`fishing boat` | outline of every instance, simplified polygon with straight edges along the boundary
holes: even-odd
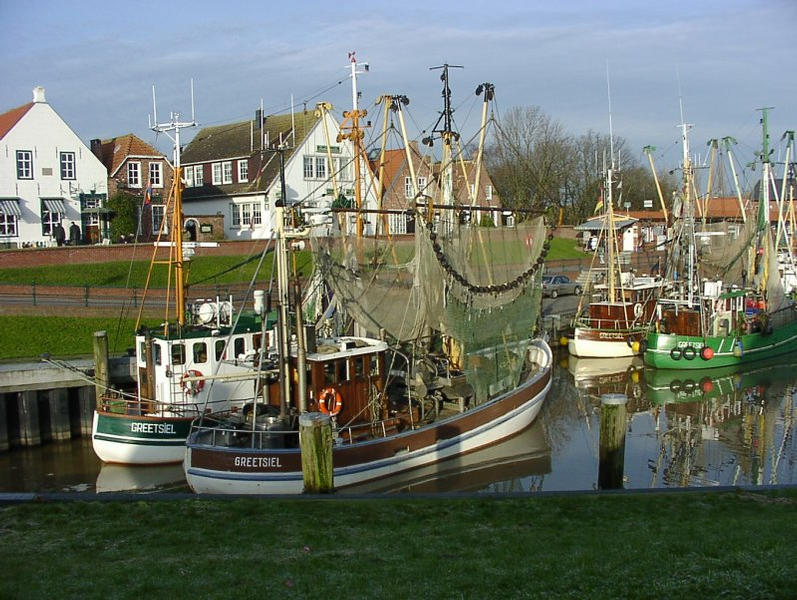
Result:
[[[337,210],[339,232],[330,237],[309,236],[320,278],[331,294],[313,305],[325,307],[320,319],[306,320],[301,293],[290,298],[285,288],[291,253],[305,233],[289,226],[303,221],[295,213],[301,205],[276,206],[276,268],[279,294],[280,365],[265,378],[261,402],[246,416],[229,412],[197,417],[188,438],[184,466],[189,486],[197,493],[267,494],[302,493],[303,478],[298,430],[300,417],[308,413],[327,413],[332,421],[332,453],[334,486],[340,490],[467,455],[522,433],[535,419],[551,386],[552,353],[545,340],[532,336],[540,314],[542,265],[547,242],[541,218],[502,227],[478,227],[460,215],[468,206],[454,206],[450,199],[455,147],[459,138],[451,131],[448,65],[443,67],[444,96],[440,201],[434,202],[413,176],[414,202],[396,215],[413,219],[415,235],[395,237],[382,230],[382,235],[363,237],[360,222],[370,216],[358,201]],[[361,335],[331,333],[334,311]],[[407,102],[385,102],[385,110],[402,111]],[[354,128],[350,138],[355,142],[355,160],[366,152],[356,147],[360,136]],[[355,91],[352,115],[362,116]],[[500,251],[502,260],[484,260]],[[352,86],[356,90],[355,69],[352,65]]]
[[[644,339],[651,321],[656,300],[664,283],[660,276],[638,276],[630,270],[623,271],[622,266],[618,223],[629,218],[614,213],[614,189],[619,185],[612,147],[610,165],[605,169],[598,206],[602,208],[599,233],[597,237],[589,272],[573,321],[574,336],[568,340],[568,351],[572,356],[588,358],[616,358],[640,355],[640,342]],[[598,256],[607,262],[605,269],[599,266]],[[596,274],[604,279],[596,282]]]
[[[678,230],[672,245],[672,259],[669,268],[673,274],[673,290],[658,300],[654,322],[643,344],[645,365],[663,369],[693,370],[743,365],[797,350],[797,306],[785,291],[770,223],[770,186],[769,137],[767,131],[767,109],[763,109],[762,179],[756,219],[749,218],[742,224],[719,224],[712,230],[707,227],[698,230],[695,225],[692,173],[686,124],[682,123],[683,165],[682,213]]]
[[[180,128],[188,125],[173,118],[168,130],[175,131],[175,178],[165,209],[172,217],[163,221],[170,229],[169,241],[158,239],[155,243],[148,282],[154,265],[167,264],[174,283],[173,318],[169,318],[169,302],[163,326],[153,331],[139,326],[143,313],[143,303],[140,307],[135,342],[136,389],[129,392],[107,388],[98,398],[93,418],[92,441],[94,451],[103,462],[133,465],[181,463],[185,452],[185,441],[193,418],[204,412],[251,404],[258,391],[257,373],[261,370],[252,367],[267,362],[276,353],[275,318],[267,314],[264,291],[255,292],[255,306],[247,313],[237,310],[231,297],[202,298],[192,302],[186,300],[185,264],[189,258],[184,249],[199,246],[196,242],[184,243],[182,239],[182,219],[180,148]],[[168,259],[161,255],[164,247],[168,248]]]

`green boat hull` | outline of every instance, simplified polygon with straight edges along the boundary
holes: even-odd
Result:
[[[695,370],[700,369],[711,369],[744,365],[786,354],[797,350],[797,319],[775,328],[771,333],[758,332],[737,336],[710,336],[706,337],[649,332],[646,339],[647,347],[644,356],[645,365],[659,369]],[[713,355],[709,360],[704,358],[703,348],[711,348]]]

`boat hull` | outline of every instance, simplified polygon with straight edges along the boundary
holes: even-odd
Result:
[[[616,358],[637,356],[640,352],[635,352],[631,344],[636,341],[641,341],[645,335],[645,330],[629,331],[609,330],[581,327],[576,327],[574,331],[574,337],[568,340],[568,351],[572,356],[587,358],[604,358],[611,357]]]
[[[546,356],[546,365],[520,386],[475,408],[425,427],[359,443],[338,445],[333,448],[333,472],[335,487],[340,488],[364,483],[469,453],[512,436],[528,427],[537,416],[550,387],[552,358],[550,348],[543,342],[537,345]],[[189,486],[197,493],[232,494],[297,494],[303,491],[300,449],[264,449],[209,446],[189,438],[184,466]]]
[[[95,410],[92,429],[92,444],[94,451],[103,462],[131,465],[144,465],[178,463],[182,462],[185,452],[185,440],[188,435],[193,417],[169,417],[135,416]]]
[[[669,334],[650,332],[647,337],[647,348],[644,354],[645,365],[661,369],[693,370],[726,367],[743,365],[774,357],[797,350],[797,319],[775,328],[771,333],[758,332],[739,336],[696,336]],[[701,352],[704,347],[712,348],[713,356],[706,361]]]

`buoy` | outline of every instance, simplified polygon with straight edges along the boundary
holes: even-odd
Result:
[[[738,340],[736,344],[733,349],[733,355],[738,358],[742,357],[744,352],[743,347],[741,340]]]
[[[565,347],[568,345],[569,341],[567,337],[566,336],[562,336],[559,341],[560,345],[560,346]]]
[[[639,341],[634,341],[631,347],[634,354],[638,354],[640,351],[641,345]]]
[[[713,391],[714,387],[713,381],[710,378],[706,377],[700,381],[701,389],[705,395]]]
[[[700,355],[702,359],[707,361],[712,359],[714,355],[714,350],[710,347],[706,346],[701,349],[700,354]]]

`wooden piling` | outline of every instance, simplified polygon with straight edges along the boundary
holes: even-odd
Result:
[[[20,431],[20,442],[22,446],[37,446],[41,444],[41,436],[39,420],[39,411],[38,392],[34,390],[19,392],[19,398],[18,408]]]
[[[95,386],[84,386],[78,389],[78,398],[80,429],[81,435],[91,435],[92,431],[94,411],[96,406],[95,391]]]
[[[10,449],[10,445],[8,431],[7,409],[8,410],[7,394],[0,394],[0,451],[6,451]]]
[[[623,489],[624,459],[626,428],[626,412],[627,396],[623,394],[612,393],[601,395],[599,468],[598,485],[599,489]]]
[[[95,390],[97,399],[101,398],[110,385],[108,354],[108,345],[107,332],[103,330],[94,333],[93,344],[93,353],[95,365]]]
[[[70,421],[68,395],[67,390],[62,388],[45,391],[45,396],[48,401],[50,432],[51,439],[57,441],[71,439],[72,435]]]
[[[334,490],[332,448],[332,434],[330,416],[318,412],[302,413],[299,419],[300,441],[304,487],[304,493],[332,493]]]

